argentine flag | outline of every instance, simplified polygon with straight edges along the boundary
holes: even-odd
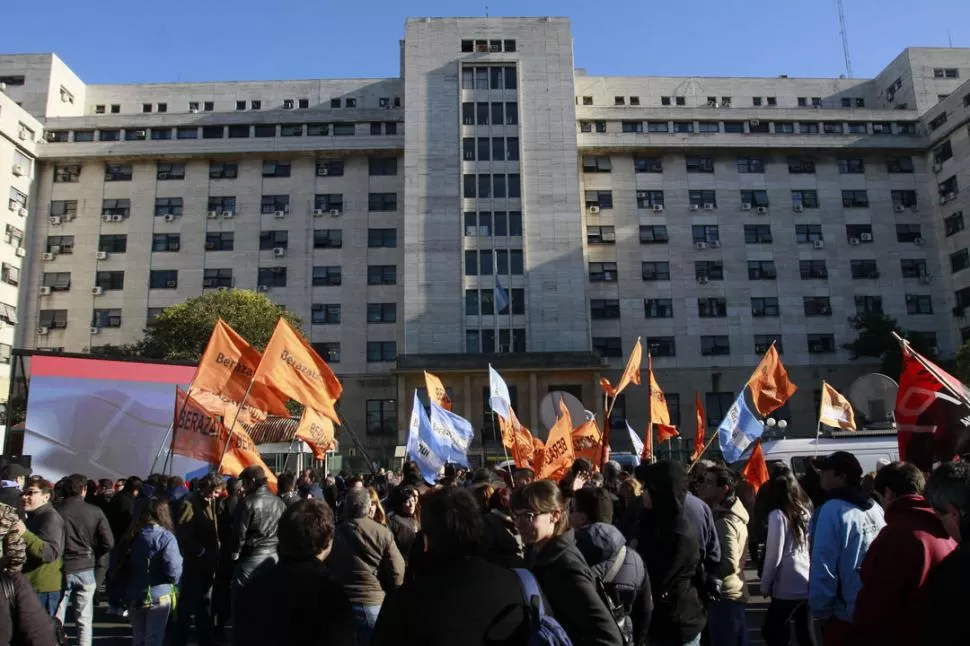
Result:
[[[749,409],[744,398],[744,389],[737,398],[718,428],[718,440],[725,463],[731,464],[738,461],[746,448],[764,433],[764,425]]]
[[[431,403],[430,422],[432,433],[436,438],[443,451],[440,455],[447,462],[470,468],[467,453],[474,436],[474,431],[470,422],[458,415]]]
[[[418,467],[424,480],[429,484],[435,484],[444,467],[443,451],[431,429],[431,424],[416,391],[415,390],[407,447],[407,455]]]

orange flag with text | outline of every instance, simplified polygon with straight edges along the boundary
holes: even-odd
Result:
[[[429,401],[446,410],[452,411],[452,402],[445,387],[438,377],[426,371],[425,370],[424,375]]]
[[[796,392],[797,388],[790,380],[773,343],[766,353],[748,381],[753,402],[756,409],[762,416],[766,416],[780,407]]]
[[[649,391],[650,399],[650,422],[656,427],[658,436],[658,445],[667,440],[679,436],[677,429],[671,424],[670,415],[665,396],[657,381],[652,368],[652,357],[648,354]]]
[[[176,403],[175,412],[176,418],[173,423],[173,438],[172,453],[211,464],[219,463],[228,430],[221,421],[180,388],[176,386]]]
[[[639,337],[630,355],[626,366],[616,386],[612,386],[608,379],[602,377],[600,381],[600,386],[608,396],[616,398],[630,383],[640,385],[641,381],[642,345]]]
[[[246,468],[252,466],[260,466],[266,475],[268,480],[269,487],[275,494],[277,489],[277,478],[263,460],[250,436],[243,430],[237,426],[232,433],[232,438],[224,456],[219,464],[219,472],[231,476],[237,476]]]
[[[591,419],[577,427],[572,431],[571,437],[576,458],[588,458],[592,463],[597,464],[600,458],[602,439],[602,434],[596,423],[595,419]]]
[[[342,390],[341,384],[328,365],[287,321],[281,318],[278,323],[253,376],[254,383],[271,386],[291,398],[339,423],[340,419],[335,407]]]
[[[754,445],[751,456],[749,460],[741,472],[742,477],[749,483],[750,483],[756,492],[770,479],[768,468],[762,451],[760,439]]]
[[[541,465],[537,472],[537,479],[548,479],[556,481],[560,480],[571,467],[575,459],[572,437],[573,427],[569,412],[564,402],[560,401],[560,414],[557,420],[550,430],[548,436],[543,453]]]
[[[304,441],[311,449],[316,460],[326,460],[326,453],[335,447],[335,428],[332,420],[312,408],[305,407],[297,429],[294,436]]]
[[[521,424],[514,411],[510,408],[511,420],[506,421],[501,415],[496,415],[500,429],[504,446],[510,450],[517,467],[523,468],[527,467],[531,468],[536,452],[536,441],[528,429]]]
[[[691,462],[695,462],[701,458],[705,448],[705,433],[706,429],[705,412],[700,397],[699,392],[695,391],[695,403],[696,429],[691,457]]]

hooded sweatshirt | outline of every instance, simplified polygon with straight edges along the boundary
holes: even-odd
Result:
[[[728,601],[747,602],[747,593],[743,573],[743,563],[748,537],[747,525],[749,520],[748,512],[739,498],[735,497],[730,503],[726,501],[714,509],[715,524],[721,549],[721,557],[718,575],[722,582],[721,599]]]
[[[852,622],[855,606],[855,600],[861,585],[859,569],[871,544],[885,525],[883,509],[859,487],[829,490],[829,500],[820,507],[813,518],[809,533],[812,541],[809,589],[809,605],[813,616],[821,621],[835,618],[848,623]]]

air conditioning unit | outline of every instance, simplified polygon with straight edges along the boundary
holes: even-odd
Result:
[[[59,216],[50,216],[49,219],[49,224],[53,226],[57,226],[61,225],[63,219]]]
[[[263,285],[258,285],[258,291],[263,292],[268,292],[270,288],[269,285],[261,284]]]
[[[860,233],[860,238],[862,242],[872,242],[874,236],[870,233]]]
[[[235,217],[235,215],[234,211],[228,210],[221,212],[222,217],[225,219],[231,219]]]
[[[19,164],[13,164],[12,171],[13,175],[18,176],[23,176],[25,171],[23,166]]]
[[[711,248],[714,249],[720,248],[721,244],[719,240],[714,240],[709,243],[708,243]]]
[[[174,222],[176,218],[177,217],[173,214],[166,214],[164,217],[164,221],[167,222]]]
[[[15,255],[22,258],[26,256],[26,249],[23,247],[17,247],[15,251]]]
[[[904,211],[904,207],[903,204],[899,203],[894,203],[894,210],[896,213],[900,213]]]
[[[55,259],[56,255],[50,252],[46,252],[42,254],[42,260],[46,262],[52,261]]]
[[[326,214],[326,210],[324,209],[319,209],[315,208],[312,213],[314,217],[320,217]]]
[[[929,285],[931,281],[931,277],[927,274],[922,274],[918,276],[918,281],[920,284]]]
[[[690,204],[689,206],[689,210],[695,212],[699,210],[699,205],[695,204]]]
[[[326,167],[321,167],[317,169],[317,176],[328,176],[329,172],[328,168]]]
[[[766,215],[768,212],[768,207],[763,206],[759,206],[756,211],[758,215]]]
[[[49,252],[55,256],[61,252],[61,249],[60,245],[52,245],[50,246],[49,247]]]
[[[700,275],[696,277],[696,282],[699,284],[707,284],[709,278],[705,275]]]
[[[708,247],[706,242],[696,242],[695,245],[695,249],[698,250],[704,250]]]
[[[112,221],[118,223],[116,222],[121,222],[125,219],[123,215],[117,214],[116,214],[112,216]]]
[[[712,211],[715,209],[715,205],[712,203],[704,203],[703,207],[705,211]]]
[[[752,207],[752,204],[748,202],[745,202],[741,204],[741,210],[744,211],[750,211]]]
[[[177,281],[167,281],[166,283],[166,287],[172,289],[177,288]]]
[[[281,219],[285,218],[286,214],[286,211],[285,211],[279,210],[281,211],[275,211],[273,216],[277,219]]]
[[[922,237],[917,237],[913,239],[913,243],[917,246],[921,246],[925,243]]]
[[[103,288],[99,286],[96,286],[91,289],[91,294],[94,296],[101,296],[103,293]]]
[[[219,217],[220,212],[218,211],[208,211],[207,216],[208,219],[215,219]]]
[[[596,205],[592,205],[588,207],[588,209],[589,213],[594,214],[596,214],[600,213],[600,207]]]
[[[340,216],[341,214],[341,210],[339,209],[334,208],[329,211],[330,216],[335,218]]]
[[[112,215],[107,213],[102,215],[102,221],[106,223],[110,223],[112,220]]]
[[[41,327],[37,327],[37,335],[44,336],[45,336],[49,334],[49,328],[45,326]]]
[[[825,245],[823,240],[816,240],[812,242],[815,249],[823,249]]]
[[[97,251],[96,254],[96,259],[100,261],[105,260],[107,260],[109,254],[105,251]]]
[[[664,210],[664,206],[662,205],[654,205],[652,208],[653,211],[657,213],[665,211]]]
[[[851,246],[857,246],[861,243],[860,242],[859,238],[850,238],[849,237],[848,242]]]
[[[96,326],[92,326],[90,329],[90,334],[93,335],[99,334],[100,330],[100,328]]]
[[[804,210],[804,206],[801,204],[794,204],[793,207],[793,211],[797,213],[802,213]]]
[[[753,127],[757,127],[760,126],[760,120],[756,119],[752,119],[749,121],[749,125]]]
[[[39,294],[43,296],[52,294],[52,288],[49,286],[41,286],[39,290]]]
[[[648,199],[649,195],[649,191],[636,191],[636,195],[637,199]]]
[[[273,253],[274,257],[284,257],[286,254],[286,249],[282,247],[277,247],[273,249]]]
[[[28,209],[25,207],[20,207],[18,210],[18,215],[22,217],[26,217],[28,214]]]

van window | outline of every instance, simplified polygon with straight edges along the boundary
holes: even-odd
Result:
[[[796,477],[799,478],[803,477],[807,471],[811,468],[811,462],[814,456],[793,456],[790,461],[792,470]]]

